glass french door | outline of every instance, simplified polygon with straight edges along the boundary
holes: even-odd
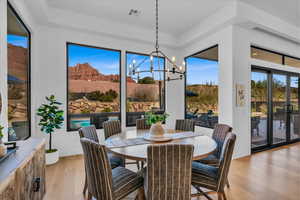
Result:
[[[254,151],[266,148],[274,147],[279,145],[286,144],[300,139],[300,120],[299,99],[300,101],[299,94],[300,93],[299,86],[299,81],[300,75],[286,72],[276,71],[253,67],[251,77],[251,146]]]

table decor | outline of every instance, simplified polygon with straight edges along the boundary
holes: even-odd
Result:
[[[2,140],[2,139],[4,136],[3,131],[4,127],[0,125],[0,157],[1,157],[5,156],[7,152],[7,148]]]
[[[164,136],[165,131],[162,125],[162,123],[166,120],[169,115],[166,113],[160,114],[156,114],[152,112],[147,112],[145,115],[147,125],[151,125],[150,132],[147,134],[145,134],[144,139],[148,140],[157,141],[155,142],[163,141],[167,141],[172,139],[172,138]]]

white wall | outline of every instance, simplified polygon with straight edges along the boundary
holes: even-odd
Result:
[[[8,125],[7,116],[7,74],[7,42],[6,38],[7,22],[7,1],[5,0],[0,0],[0,83],[0,94],[2,97],[2,111],[0,114],[0,125],[6,128],[2,131],[6,134],[7,130],[7,123]],[[4,141],[7,141],[7,135],[5,134],[4,139]]]
[[[125,111],[125,104],[126,100],[125,93],[125,50],[144,53],[149,53],[150,50],[153,49],[153,45],[136,42],[128,40],[124,40],[116,39],[112,37],[104,36],[97,34],[89,34],[74,30],[59,28],[40,27],[36,30],[36,34],[33,39],[35,54],[34,61],[32,65],[32,81],[36,87],[31,90],[35,99],[35,103],[31,105],[35,111],[40,104],[44,102],[44,97],[51,94],[56,95],[59,101],[63,102],[63,108],[66,112],[66,103],[67,87],[66,72],[67,68],[66,63],[66,42],[70,42],[122,50],[122,55],[121,68],[123,72],[122,83],[122,110]],[[77,154],[81,153],[81,147],[79,141],[79,137],[77,132],[66,132],[66,124],[62,129],[55,132],[53,146],[59,149],[62,156]],[[178,105],[173,110],[174,99],[167,98],[167,112],[171,114],[172,118],[176,118],[176,112]],[[41,137],[43,135],[37,127],[38,119],[34,114],[33,126],[33,136]],[[171,91],[175,88],[173,83],[167,85],[167,96],[174,96],[175,91]],[[165,49],[165,52],[170,55],[176,55],[171,49]],[[123,112],[122,119],[122,127],[125,128],[125,112]],[[99,130],[100,135],[102,135],[102,130]]]

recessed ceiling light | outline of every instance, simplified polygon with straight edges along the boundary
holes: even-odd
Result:
[[[141,13],[142,12],[136,9],[131,9],[128,14],[131,16],[139,16]]]

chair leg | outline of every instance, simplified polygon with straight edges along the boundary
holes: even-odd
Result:
[[[139,161],[136,161],[137,169],[140,170],[140,166]]]
[[[84,185],[83,194],[85,196],[87,189],[87,177],[85,175],[85,181]]]
[[[135,200],[145,200],[145,194],[144,187],[140,187],[138,190]]]
[[[226,180],[226,184],[227,188],[230,188],[230,186],[228,178]]]
[[[222,192],[223,198],[223,200],[227,200],[225,192]]]
[[[222,193],[218,192],[217,194],[218,198],[218,200],[223,200],[223,196]]]
[[[200,187],[193,185],[199,193],[200,193],[204,196],[209,200],[214,200],[209,196],[205,193],[205,192],[200,189]],[[221,200],[222,200],[222,199],[221,198]]]

